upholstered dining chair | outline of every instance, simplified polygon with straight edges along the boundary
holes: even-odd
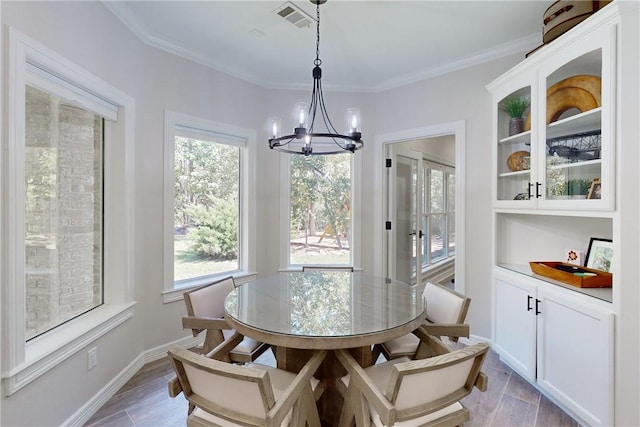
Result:
[[[303,266],[302,269],[303,272],[316,271],[336,271],[353,272],[355,268],[348,266]]]
[[[471,299],[444,286],[427,281],[423,294],[426,305],[426,322],[424,326],[429,334],[440,337],[446,336],[455,342],[461,337],[469,337],[469,325],[464,323],[469,307]],[[419,347],[419,340],[414,334],[408,334],[393,340],[374,345],[373,352],[373,360],[376,361],[381,352],[388,360],[406,356],[410,358],[415,358]]]
[[[321,427],[315,400],[323,393],[323,386],[313,375],[320,365],[326,355],[326,351],[317,351],[297,374],[259,364],[236,365],[222,362],[227,352],[241,341],[243,337],[236,333],[220,345],[207,357],[176,346],[167,352],[176,372],[176,378],[169,382],[169,395],[175,398],[181,391],[189,402],[189,412],[187,418],[187,427],[242,426],[298,426]]]
[[[230,337],[235,331],[229,327],[224,318],[224,301],[226,297],[235,287],[233,277],[229,276],[213,283],[183,293],[186,306],[187,316],[182,318],[183,329],[191,329],[194,337],[206,330],[206,333],[201,353],[206,354],[226,339]],[[229,354],[229,360],[238,363],[247,363],[253,361],[269,348],[267,344],[259,342],[249,337],[245,337]]]
[[[363,368],[355,361],[348,351],[337,350],[336,355],[347,371],[347,375],[339,380],[346,389],[346,396],[340,420],[339,427],[351,426],[354,420],[356,427],[369,426],[371,422],[376,426],[448,426],[461,425],[470,418],[469,412],[459,400],[471,393],[474,386],[485,392],[488,382],[487,377],[480,371],[489,347],[485,342],[420,360],[410,360],[406,357]],[[440,341],[434,337],[428,337],[432,341]]]

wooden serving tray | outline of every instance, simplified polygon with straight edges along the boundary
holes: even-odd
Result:
[[[584,288],[608,288],[612,287],[612,274],[603,271],[561,262],[553,262],[535,261],[529,263],[532,271],[537,274],[574,286]],[[558,267],[562,267],[586,273],[588,275],[575,274],[569,271],[558,269]]]

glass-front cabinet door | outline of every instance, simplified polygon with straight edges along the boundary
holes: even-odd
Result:
[[[604,28],[580,40],[572,51],[573,56],[549,61],[540,71],[540,85],[546,89],[541,92],[541,111],[540,120],[544,119],[541,149],[539,153],[539,161],[544,170],[540,177],[544,190],[541,207],[563,209],[613,209],[613,135],[610,118],[614,108],[611,91],[612,83],[611,71],[614,52],[610,46],[613,39],[610,28]]]
[[[536,163],[532,161],[532,141],[531,118],[530,114],[531,86],[525,86],[509,93],[498,101],[497,122],[497,191],[496,196],[498,201],[517,201],[521,204],[532,204],[528,202],[534,197],[532,184],[535,180],[535,173],[531,174]]]

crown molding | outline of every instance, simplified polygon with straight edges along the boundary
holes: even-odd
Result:
[[[244,71],[223,65],[202,54],[170,42],[152,33],[145,24],[136,17],[124,2],[103,0],[102,3],[137,37],[144,43],[148,45],[228,75],[268,89],[283,90],[309,90],[309,84],[303,83],[285,83],[262,80],[251,74]],[[537,33],[510,42],[483,50],[473,55],[467,56],[446,64],[390,79],[373,86],[361,86],[324,84],[323,89],[336,92],[375,93],[384,91],[426,80],[452,72],[467,68],[510,55],[530,51],[541,44],[541,35]]]

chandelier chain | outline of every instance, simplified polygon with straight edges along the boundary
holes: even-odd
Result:
[[[319,66],[323,63],[322,62],[319,57],[320,34],[320,2],[316,3],[317,20],[316,25],[317,29],[316,34],[317,34],[316,41],[316,58],[314,62],[314,65]]]

